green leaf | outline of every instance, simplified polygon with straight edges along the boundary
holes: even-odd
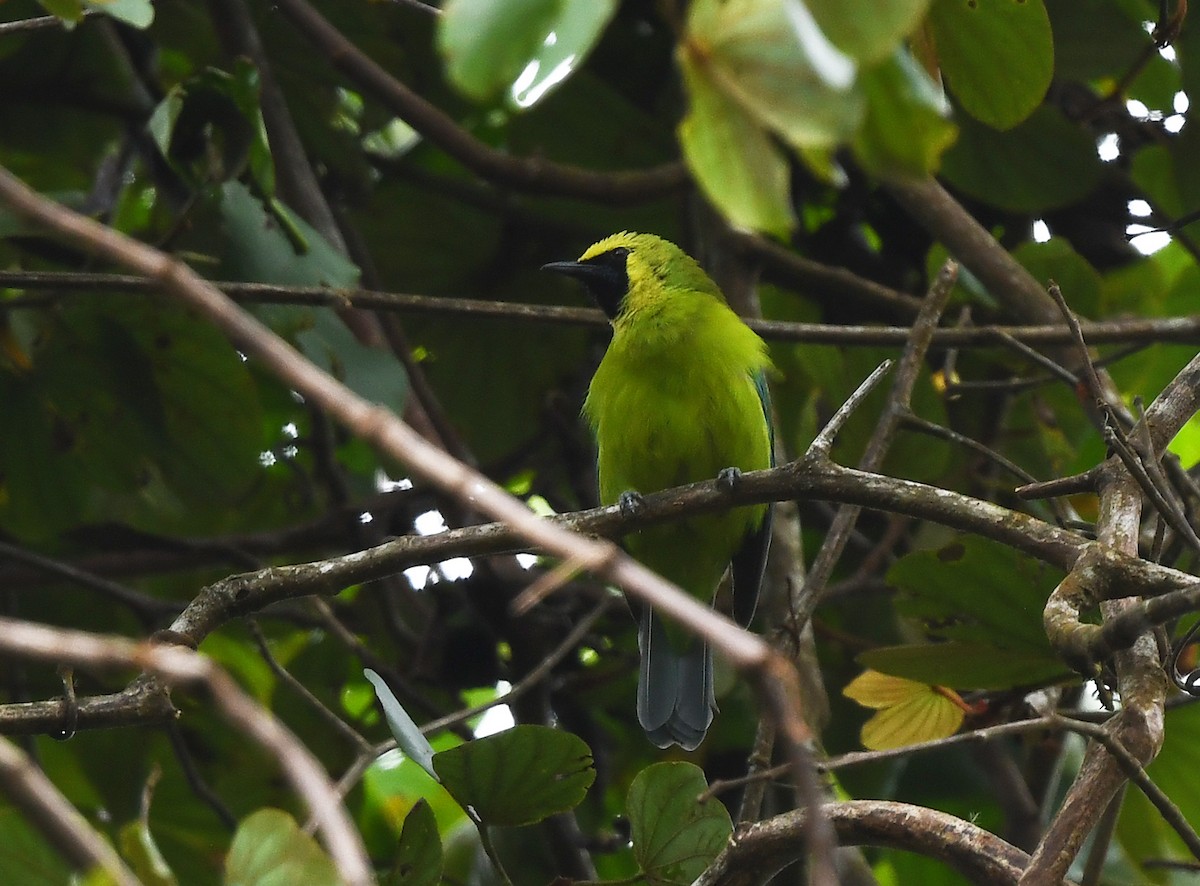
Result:
[[[1200,707],[1193,704],[1168,709],[1165,716],[1163,745],[1158,755],[1146,768],[1146,773],[1161,790],[1177,805],[1185,820],[1194,823],[1200,819]],[[1191,861],[1195,860],[1175,831],[1167,824],[1140,791],[1130,789],[1122,806],[1117,833],[1118,838],[1134,859],[1159,858]],[[1150,882],[1150,872],[1148,868],[1137,882]]]
[[[226,279],[289,285],[310,285],[334,287],[351,287],[357,285],[359,274],[358,268],[301,219],[286,210],[290,223],[302,233],[306,249],[298,253],[295,242],[284,233],[275,214],[266,212],[262,203],[240,182],[230,181],[220,188],[220,210],[222,231],[219,273]]]
[[[471,807],[486,825],[515,826],[529,824],[574,807],[582,800],[595,777],[590,748],[574,734],[538,725],[519,725],[511,729],[438,753],[433,758],[433,767],[446,789],[465,807]]]
[[[1127,4],[1115,3],[1110,0],[1043,0],[1051,24],[1054,47],[1055,76],[1061,79],[1073,79],[1085,82],[1111,76],[1113,71],[1124,71],[1135,64],[1150,41],[1150,37],[1140,25],[1146,16],[1134,14]]]
[[[293,886],[300,883],[311,886],[338,886],[340,880],[332,862],[311,836],[302,832],[290,815],[278,809],[260,809],[241,822],[235,835],[225,866],[224,886]]]
[[[121,853],[135,874],[145,886],[176,886],[178,880],[160,850],[146,822],[139,820],[134,820],[122,827],[120,833],[120,843]]]
[[[690,97],[690,110],[679,126],[679,138],[687,164],[707,197],[737,228],[766,231],[782,239],[796,225],[790,202],[790,173],[788,160],[766,131],[744,110],[715,87],[685,55],[681,62]]]
[[[106,14],[140,30],[146,30],[154,20],[154,9],[150,0],[85,0],[87,7]]]
[[[959,138],[943,157],[941,174],[955,187],[974,197],[999,208],[1017,212],[1040,212],[1074,203],[1089,194],[1102,178],[1103,166],[1097,155],[1094,141],[1085,131],[1066,120],[1059,111],[1043,105],[1018,127],[1002,133],[988,128],[968,117],[959,119]]]
[[[866,169],[880,176],[928,176],[936,171],[943,153],[954,141],[958,129],[947,119],[948,107],[940,91],[906,49],[898,48],[890,58],[862,73],[860,83],[867,102],[866,119],[852,142],[856,155]]]
[[[386,881],[389,886],[436,886],[441,880],[443,861],[442,847],[435,818],[428,802],[422,799],[411,810],[405,820],[392,870]]]
[[[437,40],[450,79],[463,93],[481,102],[492,102],[507,90],[510,107],[528,108],[569,75],[588,54],[615,11],[616,0],[589,0],[586,4],[569,0],[511,0],[502,4],[488,0],[450,0],[439,21]]]
[[[81,0],[39,0],[40,5],[53,15],[60,19],[70,27],[83,19],[83,5]]]
[[[1006,130],[1021,122],[1041,103],[1054,73],[1054,50],[1049,18],[1041,0],[934,0],[929,12],[942,72],[959,103],[973,117],[997,129]]]
[[[1073,675],[1062,662],[1051,655],[1010,648],[999,654],[996,645],[956,641],[883,647],[866,651],[855,658],[863,667],[926,684],[949,686],[960,689],[994,690],[1026,685],[1038,685]]]
[[[926,13],[930,0],[832,0],[806,0],[806,4],[820,28],[839,49],[863,63],[872,63],[884,60],[894,53],[903,39],[915,30]]]
[[[301,351],[315,363],[325,368],[361,396],[373,402],[384,404],[399,412],[403,407],[408,387],[404,368],[390,351],[365,345],[357,339],[343,321],[331,310],[315,311],[312,327],[297,334],[296,339]]]
[[[681,60],[693,70],[688,87],[694,89],[699,78],[743,109],[762,126],[775,133],[797,149],[832,148],[849,137],[859,125],[865,108],[861,94],[853,88],[857,66],[823,36],[802,3],[795,0],[697,0],[690,8],[687,30],[679,51]]]
[[[1031,273],[1040,284],[1047,285],[1051,279],[1058,284],[1067,302],[1074,311],[1084,316],[1095,317],[1100,311],[1103,282],[1099,274],[1088,261],[1078,254],[1065,238],[1054,237],[1042,243],[1028,241],[1020,245],[1013,253],[1014,258]]]
[[[967,645],[952,648],[944,658],[937,652],[923,653],[922,670],[904,668],[898,675],[942,685],[971,688],[964,679],[980,680],[992,688],[1007,675],[1010,686],[1034,683],[1065,671],[1046,638],[1042,626],[1042,611],[1046,598],[1061,579],[1063,573],[996,542],[966,536],[937,551],[919,551],[903,557],[888,572],[888,582],[902,592],[895,602],[897,611],[922,623],[932,639],[954,641]],[[993,671],[977,660],[978,672],[966,673],[963,649],[974,660],[1012,655],[1021,664],[1007,672],[1002,666]],[[887,673],[898,658],[912,665],[911,653],[872,654],[862,662]]]
[[[725,845],[732,834],[731,819],[723,804],[713,797],[702,803],[698,799],[709,788],[702,769],[688,762],[665,762],[651,765],[637,774],[630,786],[626,803],[627,813],[630,821],[634,855],[649,886],[684,886],[693,882],[708,866]]]
[[[1200,204],[1200,169],[1195,161],[1200,145],[1200,127],[1186,126],[1180,134],[1173,137],[1163,145],[1152,145],[1138,151],[1133,159],[1133,177],[1138,186],[1146,190],[1146,196],[1170,216],[1192,215]],[[1193,235],[1200,229],[1195,220],[1183,229]]]
[[[374,688],[376,695],[384,709],[387,721],[400,749],[434,778],[438,777],[433,766],[434,750],[427,739],[379,674],[368,668],[363,671],[364,675]]]

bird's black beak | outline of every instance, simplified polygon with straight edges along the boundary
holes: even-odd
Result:
[[[583,262],[573,261],[553,262],[543,265],[541,269],[575,278],[584,284],[592,298],[610,319],[615,319],[621,302],[628,288],[628,280],[623,255],[619,266],[610,261],[591,261]]]

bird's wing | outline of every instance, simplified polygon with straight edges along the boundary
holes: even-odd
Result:
[[[733,600],[733,613],[736,621],[746,627],[753,618],[766,565],[771,536],[772,518],[772,508],[768,506],[762,522],[757,529],[747,534],[732,558]],[[763,410],[763,416],[769,430],[770,466],[775,467],[774,442],[774,430],[771,418],[770,400],[765,375],[761,370],[753,374],[753,379]]]

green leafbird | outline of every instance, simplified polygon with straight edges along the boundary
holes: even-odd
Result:
[[[740,472],[768,468],[774,460],[765,374],[771,366],[763,341],[727,306],[719,289],[692,258],[675,245],[656,236],[622,232],[595,243],[575,262],[553,262],[544,268],[580,279],[611,321],[614,335],[591,383],[583,410],[597,437],[599,494],[603,504],[619,503],[626,511],[637,507],[639,495],[714,477],[733,483]],[[742,625],[748,624],[755,610],[770,539],[770,509],[764,504],[688,518],[631,534],[624,542],[630,554],[701,601],[711,602],[727,570],[732,568],[733,614]],[[645,606],[634,606],[639,618],[640,668],[637,701],[638,719],[652,742],[662,748],[674,744],[693,751],[703,739],[715,710],[712,655],[707,644]]]

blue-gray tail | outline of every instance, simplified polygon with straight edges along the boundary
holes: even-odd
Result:
[[[641,658],[637,698],[638,719],[650,740],[661,749],[676,743],[689,752],[701,743],[712,720],[715,707],[712,653],[707,643],[695,638],[681,654],[672,646],[661,621],[647,606],[641,612],[638,637]]]

